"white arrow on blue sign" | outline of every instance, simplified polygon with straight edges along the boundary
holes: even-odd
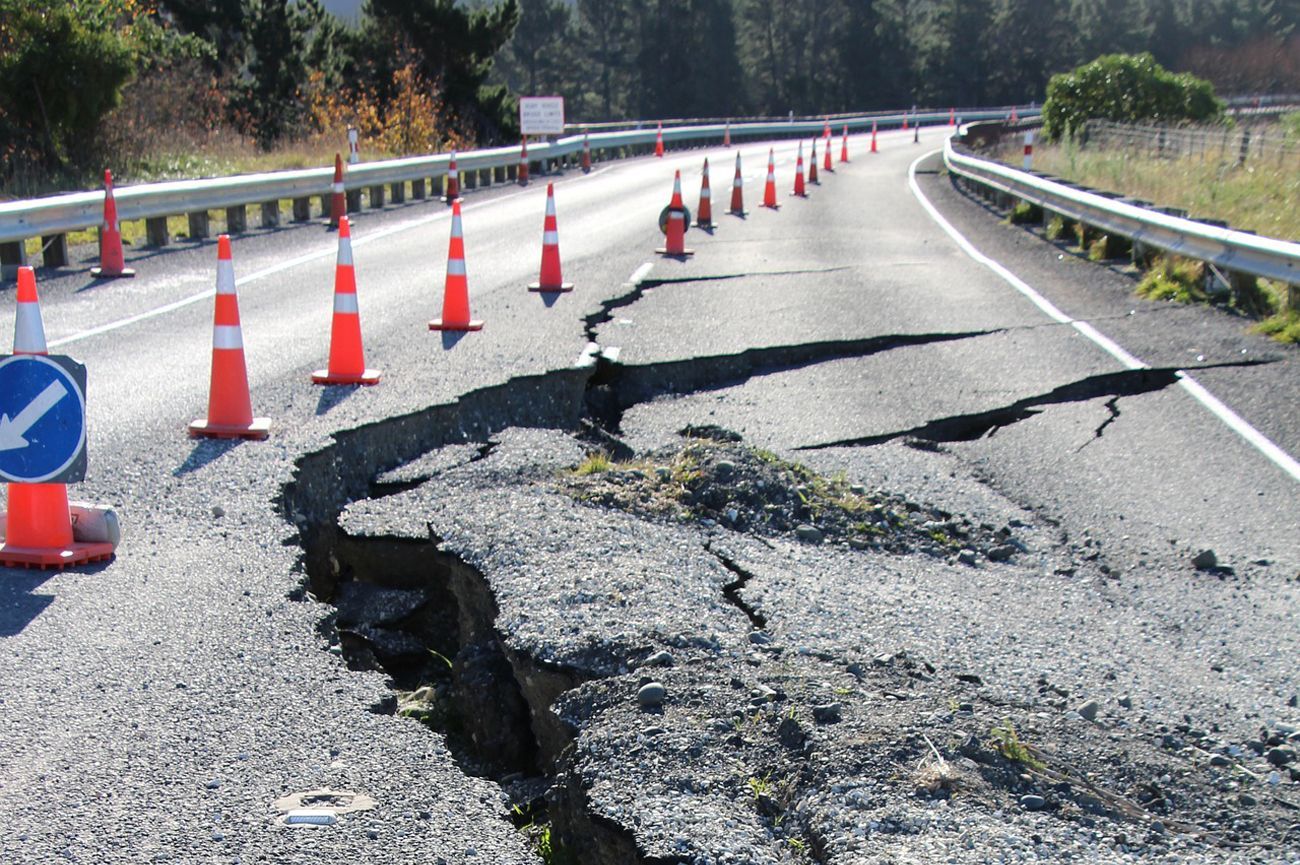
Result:
[[[4,356],[0,361],[0,480],[22,483],[67,483],[83,480],[85,472],[85,367],[66,356],[24,355]]]

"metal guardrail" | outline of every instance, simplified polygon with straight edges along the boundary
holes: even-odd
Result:
[[[1300,243],[1261,237],[1250,233],[1169,215],[1117,199],[1072,187],[1060,182],[961,152],[955,139],[949,138],[944,147],[944,160],[951,172],[1107,234],[1126,237],[1138,244],[1209,263],[1230,273],[1240,273],[1300,286]]]
[[[149,219],[329,194],[334,171],[327,167],[216,178],[116,187],[114,192],[120,221]],[[98,190],[0,204],[0,244],[24,243],[27,238],[56,236],[71,231],[93,228],[101,225],[104,194]],[[345,173],[345,189],[354,190],[447,175],[449,154],[350,164]],[[731,124],[731,139],[815,135],[823,130],[825,119]],[[928,125],[947,124],[948,111],[914,114],[910,112],[833,118],[837,133],[844,126],[860,131],[875,122],[883,129],[901,125],[904,119]],[[516,168],[521,158],[518,146],[458,153],[459,172]],[[593,151],[625,150],[655,144],[656,128],[593,134],[588,137]],[[529,163],[552,161],[581,153],[584,135],[573,135],[550,142],[529,143]],[[699,144],[721,140],[727,125],[719,124],[663,128],[664,144]],[[1007,115],[1004,109],[965,112],[964,120],[997,119]]]

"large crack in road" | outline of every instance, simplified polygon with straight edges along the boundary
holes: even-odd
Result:
[[[352,502],[400,497],[443,473],[491,463],[504,430],[557,430],[633,457],[617,437],[624,411],[664,395],[685,395],[732,387],[753,378],[896,349],[978,338],[1000,330],[905,334],[751,349],[731,354],[635,366],[600,359],[594,367],[557,370],[471,391],[455,401],[338,433],[329,447],[300,458],[293,482],[284,488],[279,505],[300,534],[307,591],[337,608],[322,630],[335,629],[349,663],[388,671],[398,697],[378,709],[413,716],[442,734],[465,772],[499,781],[530,826],[544,813],[582,863],[667,863],[685,860],[639,844],[639,820],[610,805],[596,765],[621,761],[624,746],[602,751],[600,720],[626,712],[616,692],[637,669],[654,670],[664,652],[622,651],[570,659],[539,656],[515,644],[502,621],[492,578],[446,545],[429,523],[425,538],[350,535],[339,528],[339,516]],[[753,796],[727,819],[749,821],[736,832],[775,839],[775,852],[750,861],[796,861],[801,854],[822,862],[856,847],[842,820],[825,811],[825,795],[845,768],[818,765],[806,750],[813,727],[836,723],[843,708],[807,683],[833,676],[848,677],[835,693],[852,693],[875,713],[874,736],[894,724],[890,748],[863,745],[851,751],[859,773],[886,772],[910,763],[926,779],[916,782],[924,797],[947,798],[962,786],[1020,791],[1032,786],[1033,767],[1002,745],[989,746],[971,731],[963,752],[950,736],[945,749],[953,759],[967,755],[965,770],[949,768],[925,730],[902,704],[928,695],[908,693],[920,681],[944,692],[951,705],[1005,707],[1008,701],[961,692],[980,677],[961,676],[956,684],[934,685],[935,668],[902,656],[868,667],[829,650],[786,656],[766,632],[770,618],[745,594],[760,573],[707,541],[698,550],[725,573],[712,584],[736,618],[729,628],[749,637],[744,663],[756,671],[731,677],[731,688],[751,695],[752,715],[743,714],[726,747],[743,755],[752,774],[736,783]],[[1110,397],[1111,415],[1098,434],[1117,416],[1116,399],[1168,388],[1178,371],[1157,369],[1088,377],[999,409],[933,421],[910,430],[806,447],[868,446],[911,436],[934,442],[972,440],[1056,404]],[[668,669],[653,673],[706,706],[720,698],[713,687],[667,660]],[[1133,820],[1092,796],[1056,791],[1060,806],[1115,820]],[[689,752],[709,761],[721,740],[705,718],[680,719],[696,739]],[[447,447],[460,449],[443,469],[395,472]],[[1166,820],[1166,827],[1199,833],[1195,823]],[[690,657],[699,647],[687,640],[681,651]],[[791,696],[771,686],[785,680]],[[719,661],[692,659],[712,670]],[[648,747],[643,735],[633,751]]]
[[[797,450],[815,450],[842,447],[872,447],[899,439],[912,439],[935,443],[967,442],[994,435],[999,430],[1034,417],[1050,406],[1091,401],[1107,397],[1108,416],[1094,433],[1095,440],[1119,417],[1117,399],[1159,392],[1177,383],[1181,372],[1208,369],[1258,366],[1274,362],[1269,360],[1249,360],[1189,367],[1144,368],[1094,375],[1055,388],[1045,393],[1022,398],[1008,405],[982,411],[938,418],[910,428],[872,435],[799,446]]]

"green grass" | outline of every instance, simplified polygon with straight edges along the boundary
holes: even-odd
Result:
[[[603,473],[612,469],[614,464],[609,455],[603,452],[598,451],[588,454],[586,458],[573,469],[573,474],[579,476],[586,476]]]
[[[1269,238],[1300,239],[1300,158],[1292,156],[1279,162],[1274,156],[1236,166],[1234,157],[1227,160],[1202,160],[1199,156],[1180,159],[1161,159],[1118,151],[1079,148],[1067,145],[1055,144],[1035,147],[1035,169],[1092,187],[1188,210],[1193,216],[1225,220],[1235,228],[1254,231]],[[1016,161],[1009,158],[1004,161],[1014,165]]]
[[[1137,286],[1136,292],[1139,296],[1156,301],[1173,301],[1183,303],[1203,303],[1209,299],[1204,289],[1205,266],[1202,262],[1166,256],[1156,258]]]
[[[1256,332],[1270,337],[1280,342],[1294,344],[1300,343],[1300,311],[1291,310],[1276,313],[1255,325],[1252,329]]]

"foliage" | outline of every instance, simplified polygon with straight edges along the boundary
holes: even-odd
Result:
[[[1137,55],[1105,55],[1068,73],[1053,76],[1047,85],[1047,98],[1043,107],[1045,137],[1053,141],[1069,131],[1078,130],[1087,119],[1097,118],[1123,122],[1145,120],[1166,122],[1211,120],[1222,114],[1223,104],[1215,98],[1212,84],[1188,74],[1176,75],[1165,70],[1149,52]]]
[[[108,4],[79,6],[59,0],[0,0],[0,153],[7,164],[25,156],[52,167],[62,166],[86,153],[94,141],[96,128],[103,116],[119,103],[121,88],[133,74],[134,52],[130,39],[114,26],[118,10]]]
[[[441,86],[441,98],[450,110],[472,126],[481,137],[494,138],[510,127],[511,118],[501,113],[510,106],[503,92],[483,89],[493,65],[493,59],[510,38],[521,16],[518,0],[501,0],[495,3],[468,8],[452,0],[367,0],[359,45],[372,80],[381,86],[381,98],[388,96],[381,85],[392,80],[395,69],[413,61],[421,78]]]

